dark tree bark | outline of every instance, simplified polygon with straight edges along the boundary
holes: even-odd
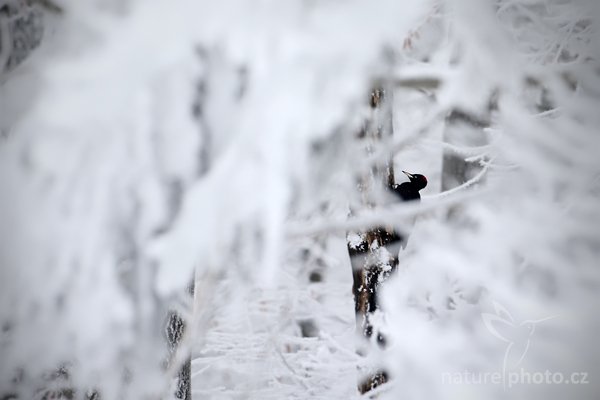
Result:
[[[55,4],[48,1],[32,1],[26,2],[13,0],[4,2],[0,8],[0,74],[11,71],[24,61],[40,44],[43,38],[44,30],[44,14],[47,12],[58,12],[49,6]]]
[[[170,359],[169,362],[175,362],[174,357],[178,348],[182,343],[186,328],[186,321],[175,311],[170,311],[166,331],[166,336],[169,348]],[[177,380],[177,387],[175,393],[176,398],[184,400],[192,400],[191,385],[191,354],[188,354],[178,371]],[[190,302],[193,297],[194,291],[194,281],[193,279],[186,291],[186,296],[190,295]]]

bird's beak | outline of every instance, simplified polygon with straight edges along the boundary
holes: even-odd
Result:
[[[403,173],[410,179],[414,178],[413,177],[413,175],[405,171],[402,171],[402,173]]]

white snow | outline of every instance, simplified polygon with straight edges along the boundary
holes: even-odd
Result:
[[[378,1],[136,1],[123,2],[61,2],[66,14],[52,17],[44,44],[14,71],[0,77],[0,393],[18,391],[22,398],[40,397],[48,373],[65,364],[71,373],[68,384],[79,390],[98,388],[106,399],[172,397],[173,366],[166,375],[161,365],[168,353],[162,331],[167,307],[178,309],[189,321],[183,349],[192,349],[192,389],[195,398],[355,398],[358,372],[382,363],[394,379],[379,389],[379,398],[591,398],[597,391],[599,351],[594,336],[600,325],[596,306],[600,284],[599,140],[598,5],[589,1],[532,0]],[[374,318],[389,339],[390,348],[358,356],[357,347],[367,347],[356,334],[348,243],[358,245],[358,232],[381,223],[403,229],[417,217],[407,247],[400,252],[399,271],[383,285],[383,308]],[[386,156],[395,149],[394,167],[429,176],[421,204],[390,204],[391,197],[376,192],[377,207],[361,209],[355,178],[370,168],[374,154]],[[394,79],[394,142],[376,146],[370,157],[354,139],[366,114],[369,89],[382,76]],[[590,384],[476,384],[443,382],[443,374],[513,372],[521,368],[527,372],[587,373]],[[464,182],[441,194],[444,151],[460,156],[472,167]],[[496,315],[500,309],[507,329],[501,336],[527,350],[518,357],[486,326],[483,315]],[[490,123],[489,128],[446,120],[454,110]],[[533,332],[519,330],[523,321],[542,320]],[[193,278],[196,290],[193,300],[183,292]],[[421,89],[417,81],[438,82]],[[503,369],[503,359],[518,361]]]

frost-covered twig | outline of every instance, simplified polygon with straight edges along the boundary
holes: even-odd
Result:
[[[338,351],[344,354],[352,359],[357,363],[362,358],[355,352],[350,351],[342,345],[330,334],[326,332],[322,332],[321,331],[320,336],[330,344],[335,347],[336,351]]]
[[[446,198],[464,190],[474,185],[480,181],[484,176],[487,172],[491,165],[486,163],[480,171],[474,177],[460,185],[456,187],[440,193],[434,195],[424,196],[423,199],[426,200],[432,200]]]
[[[366,211],[357,216],[346,219],[326,219],[307,222],[294,222],[289,224],[285,234],[291,239],[299,237],[359,230],[374,226],[390,224],[399,219],[423,214],[437,209],[450,207],[458,203],[463,202],[476,196],[481,194],[481,191],[476,192],[468,191],[461,193],[457,193],[477,182],[484,175],[480,172],[475,178],[458,187],[434,196],[424,197],[422,203],[409,203],[395,204],[389,207]],[[394,229],[400,230],[401,226]]]
[[[448,150],[460,155],[467,156],[477,156],[481,155],[490,150],[492,146],[488,144],[487,145],[466,147],[462,146],[458,146],[444,141],[437,140],[423,139],[424,144],[428,144],[441,147],[444,150]]]
[[[488,169],[497,170],[508,171],[517,169],[519,166],[515,164],[503,165],[492,162],[493,161],[480,160],[479,163],[482,166],[490,168]]]
[[[275,346],[275,352],[277,353],[281,360],[284,366],[291,372],[295,379],[304,389],[308,390],[309,388],[306,384],[302,378],[287,361],[277,346]]]

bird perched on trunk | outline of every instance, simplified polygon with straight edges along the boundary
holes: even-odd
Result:
[[[421,198],[419,191],[427,186],[427,179],[424,175],[418,174],[412,174],[405,171],[401,171],[409,178],[409,182],[404,182],[400,184],[395,184],[391,186],[391,190],[403,201],[419,201]],[[398,253],[400,249],[402,249],[406,246],[407,236],[399,233],[392,229],[388,228],[382,238],[383,245],[386,245],[391,254],[395,257]]]
[[[405,171],[401,171],[409,178],[409,182],[405,182],[399,185],[395,183],[391,188],[396,195],[400,197],[403,201],[420,200],[421,197],[419,191],[427,186],[427,179],[424,175],[418,174],[412,174]]]
[[[348,247],[352,265],[355,272],[359,272],[369,264],[369,255],[376,249],[384,246],[391,256],[389,264],[394,270],[398,262],[397,258],[399,251],[405,247],[408,238],[406,233],[400,233],[390,226],[380,226],[374,228],[370,231],[363,234],[353,233],[349,233],[348,238]],[[401,171],[408,177],[409,181],[404,183],[391,185],[390,189],[403,201],[421,200],[419,191],[427,186],[427,179],[424,175],[418,174],[412,174],[405,171]],[[365,311],[370,312],[374,311],[377,307],[375,291],[371,291],[370,298]],[[355,295],[360,285],[355,284]]]
[[[412,174],[405,171],[401,171],[409,178],[409,182],[404,182],[400,184],[395,184],[391,186],[391,190],[403,201],[419,201],[421,198],[419,191],[427,186],[427,179],[424,175],[418,174]],[[387,228],[378,228],[381,232],[381,244],[386,246],[391,254],[396,257],[400,249],[402,249],[406,246],[407,236],[399,233],[389,227]],[[396,260],[392,261],[395,265]]]
[[[394,184],[389,188],[403,201],[407,201],[420,200],[421,197],[419,191],[427,186],[427,179],[424,175],[418,174],[412,174],[405,171],[401,171],[409,178],[409,182],[405,182],[400,184]],[[406,246],[406,238],[391,228],[377,227],[373,231],[378,239],[378,246],[390,246],[390,253],[396,256],[400,248]],[[368,242],[355,235],[353,241],[349,243],[350,257],[368,253],[371,246],[370,241]],[[360,260],[361,264],[364,260]]]

